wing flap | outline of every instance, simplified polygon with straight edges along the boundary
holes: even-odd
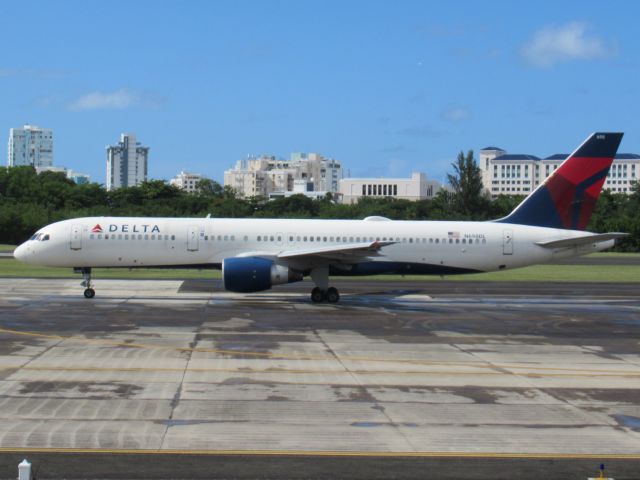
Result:
[[[612,232],[611,233],[597,234],[591,234],[572,238],[568,238],[536,242],[536,245],[546,248],[559,248],[579,246],[594,243],[598,243],[606,241],[613,240],[625,237],[630,235],[626,233]]]
[[[277,255],[278,259],[308,257],[315,257],[338,258],[352,256],[367,256],[376,255],[382,247],[396,243],[393,241],[375,241],[373,242],[368,242],[354,243],[321,247],[292,250],[283,251]]]

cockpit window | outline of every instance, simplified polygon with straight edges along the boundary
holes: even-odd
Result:
[[[48,234],[41,233],[37,233],[32,236],[31,236],[29,240],[42,241],[46,241],[50,240],[50,235]]]

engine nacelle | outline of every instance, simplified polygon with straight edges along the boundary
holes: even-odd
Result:
[[[302,274],[293,270],[286,266],[276,264],[271,260],[258,257],[237,257],[224,259],[222,265],[222,273],[225,289],[230,291],[243,293],[254,292],[270,289],[273,285],[289,283],[300,281],[304,278]]]

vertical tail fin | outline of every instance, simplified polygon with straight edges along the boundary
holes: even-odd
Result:
[[[598,133],[593,134],[564,161],[549,177],[507,216],[496,222],[578,230],[584,230],[588,223],[624,133]]]

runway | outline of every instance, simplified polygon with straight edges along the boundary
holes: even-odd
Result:
[[[239,295],[221,291],[217,281],[158,281],[96,280],[97,298],[84,300],[78,280],[0,279],[0,478],[15,477],[14,459],[29,454],[55,474],[72,478],[86,465],[94,467],[85,478],[124,478],[134,466],[139,478],[390,478],[426,478],[426,469],[438,469],[437,478],[537,478],[544,473],[570,478],[593,477],[600,462],[610,464],[617,479],[640,474],[640,300],[636,284],[507,284],[483,282],[336,282],[343,296],[339,305],[313,304],[308,300],[309,284],[298,284],[258,294]]]

